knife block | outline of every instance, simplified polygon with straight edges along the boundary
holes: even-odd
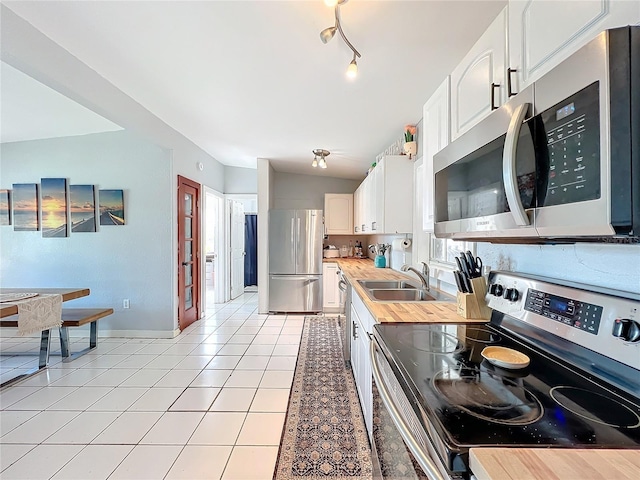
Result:
[[[486,320],[490,319],[492,310],[487,305],[485,299],[487,291],[486,281],[484,277],[471,278],[473,293],[457,293],[457,314],[467,319],[482,319]]]

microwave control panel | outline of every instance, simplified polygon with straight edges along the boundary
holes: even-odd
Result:
[[[602,306],[586,303],[547,293],[537,290],[529,289],[524,307],[525,310],[538,314],[592,334],[597,335],[600,325],[603,310]]]
[[[544,206],[559,205],[596,199],[600,197],[600,135],[599,112],[599,86],[597,81],[587,87],[542,113],[541,117],[546,135],[546,144],[548,160],[548,171],[539,172],[541,177],[546,179],[546,189],[542,188],[541,197]]]

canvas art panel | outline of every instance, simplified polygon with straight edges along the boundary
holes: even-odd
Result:
[[[13,208],[13,217],[14,231],[36,231],[40,229],[38,188],[38,184],[13,184],[12,192]]]
[[[96,232],[95,203],[95,192],[94,185],[70,185],[69,189],[70,193],[70,219],[72,232]]]
[[[0,190],[0,226],[11,225],[11,202],[10,204],[11,197],[10,190]]]
[[[123,190],[99,190],[100,225],[125,225],[124,207]]]
[[[44,237],[53,238],[68,237],[67,207],[67,182],[66,178],[41,178],[41,187],[42,235]]]

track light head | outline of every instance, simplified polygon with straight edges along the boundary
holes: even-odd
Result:
[[[328,27],[321,31],[320,35],[321,41],[325,44],[329,42],[333,37],[334,36],[337,29],[338,28],[334,26],[332,27]]]
[[[346,74],[348,78],[353,79],[357,76],[358,70],[358,68],[355,55],[354,56],[347,69],[347,70]]]

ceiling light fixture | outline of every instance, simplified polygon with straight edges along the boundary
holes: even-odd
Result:
[[[325,5],[334,7],[335,21],[335,26],[326,28],[320,32],[321,41],[326,44],[334,37],[336,31],[340,32],[340,35],[349,48],[353,51],[353,58],[348,67],[347,72],[347,76],[350,78],[355,78],[358,70],[357,66],[356,57],[360,58],[361,54],[353,46],[347,38],[344,33],[341,26],[339,10],[342,5],[349,0],[325,0]]]
[[[327,169],[326,157],[331,154],[328,150],[320,149],[316,149],[312,151],[314,154],[314,158],[312,162],[312,167],[319,167],[323,169]]]

